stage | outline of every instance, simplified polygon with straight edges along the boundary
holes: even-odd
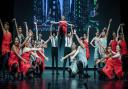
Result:
[[[128,88],[127,84],[128,86],[128,81],[124,80],[111,80],[107,81],[99,80],[97,72],[96,74],[96,78],[94,75],[94,71],[88,71],[88,72],[90,76],[90,78],[80,79],[79,78],[77,75],[76,78],[69,78],[67,71],[64,76],[63,73],[60,69],[59,71],[59,75],[58,73],[57,75],[55,70],[54,72],[48,69],[43,73],[42,78],[25,79],[23,80],[3,80],[1,74],[0,81],[0,89],[126,89]]]

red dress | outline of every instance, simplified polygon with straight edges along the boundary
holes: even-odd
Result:
[[[18,66],[18,72],[20,72],[19,67],[19,59],[17,55],[16,55],[14,51],[11,50],[9,60],[8,61],[9,69],[11,72],[11,68],[13,64],[17,64]],[[19,49],[17,51],[19,54]]]
[[[102,71],[106,74],[109,79],[113,79],[114,77],[114,72],[118,78],[119,78],[123,77],[122,64],[121,60],[117,58],[108,58],[106,62],[106,64],[103,68]]]
[[[63,33],[66,34],[67,32],[67,21],[59,21],[59,27],[62,28]]]
[[[9,32],[3,32],[2,47],[2,55],[4,55],[9,52],[10,52],[10,45],[12,37],[11,33]]]
[[[119,44],[121,48],[120,53],[123,55],[127,54],[127,45],[125,40],[120,40]]]
[[[119,43],[115,40],[111,40],[110,45],[113,52],[116,52],[116,48],[118,44]]]
[[[26,63],[23,63],[25,62],[21,60],[20,69],[23,74],[26,74],[29,68],[31,68],[31,64],[30,57],[32,51],[28,51],[30,52],[26,52],[21,55],[23,59],[24,58],[26,61]]]
[[[37,54],[42,60],[42,69],[44,70],[45,69],[45,65],[44,60],[45,59],[44,56],[42,56],[37,50]],[[37,59],[37,63],[41,62],[39,61],[41,60]],[[42,52],[44,55],[44,51],[43,50],[39,51]]]
[[[84,43],[86,50],[86,58],[89,59],[90,58],[90,54],[89,45],[87,41],[85,39]]]

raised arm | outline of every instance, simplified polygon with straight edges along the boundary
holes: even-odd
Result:
[[[24,22],[26,30],[26,36],[28,36],[28,27],[27,22]]]
[[[15,18],[13,19],[16,29],[18,36],[19,34],[18,27],[16,19]]]
[[[124,24],[120,24],[122,34],[124,35],[123,28]]]
[[[111,18],[109,21],[109,23],[107,28],[106,37],[107,39],[108,35],[110,28],[112,20]]]
[[[78,42],[82,48],[85,48],[84,45],[76,33],[76,31],[74,31],[74,34]]]
[[[34,33],[29,33],[29,34],[26,38],[24,42],[20,45],[20,48],[24,46],[25,44],[29,39],[32,35]]]
[[[3,24],[0,18],[0,22],[2,29],[3,33],[5,30]]]
[[[89,24],[87,34],[87,40],[89,43],[89,31],[91,27]]]
[[[119,25],[117,30],[117,34],[116,41],[118,41],[119,36],[120,24]]]

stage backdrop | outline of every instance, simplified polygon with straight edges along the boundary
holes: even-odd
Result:
[[[70,23],[74,24],[77,30],[79,36],[81,36],[87,30],[87,26],[91,24],[92,28],[90,31],[90,39],[89,39],[90,41],[95,34],[96,30],[95,27],[99,28],[99,31],[101,31],[103,27],[108,25],[108,22],[111,17],[113,20],[111,26],[109,35],[112,34],[113,31],[116,31],[120,22],[120,0],[79,0],[15,0],[14,9],[14,16],[17,20],[19,26],[20,24],[23,28],[24,30],[24,26],[23,22],[26,21],[28,22],[29,27],[33,29],[34,33],[35,32],[34,23],[33,25],[35,16],[38,21],[38,27],[39,33],[41,33],[43,37],[41,37],[45,40],[48,38],[49,34],[49,23],[48,23],[50,20],[55,21],[59,21],[61,16],[63,15],[65,16],[67,21]],[[51,45],[52,44],[48,43],[48,47],[49,48],[45,49],[45,54],[49,57],[49,61],[47,63],[46,61],[46,66],[51,67],[52,62],[51,55]],[[94,58],[93,57],[94,49],[90,46],[91,57],[88,62],[89,66],[89,67],[93,67],[93,63]],[[108,44],[111,38],[111,36],[109,36],[108,40]],[[62,64],[59,60],[59,66],[62,66]],[[14,29],[13,34],[15,34],[16,33]],[[25,30],[24,31],[25,33]]]

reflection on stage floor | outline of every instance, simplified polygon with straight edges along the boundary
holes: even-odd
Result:
[[[123,88],[128,89],[128,82],[123,80],[119,80],[103,81],[99,80],[98,77],[95,77],[94,79],[94,75],[93,71],[90,71],[88,72],[91,77],[87,79],[79,79],[79,77],[73,78],[69,78],[67,71],[63,76],[63,72],[61,71],[59,71],[59,74],[55,72],[53,72],[50,70],[45,70],[45,71],[41,78],[37,78],[21,80],[3,80],[1,76],[0,79],[0,89],[125,89]],[[98,76],[98,74],[95,75]]]

